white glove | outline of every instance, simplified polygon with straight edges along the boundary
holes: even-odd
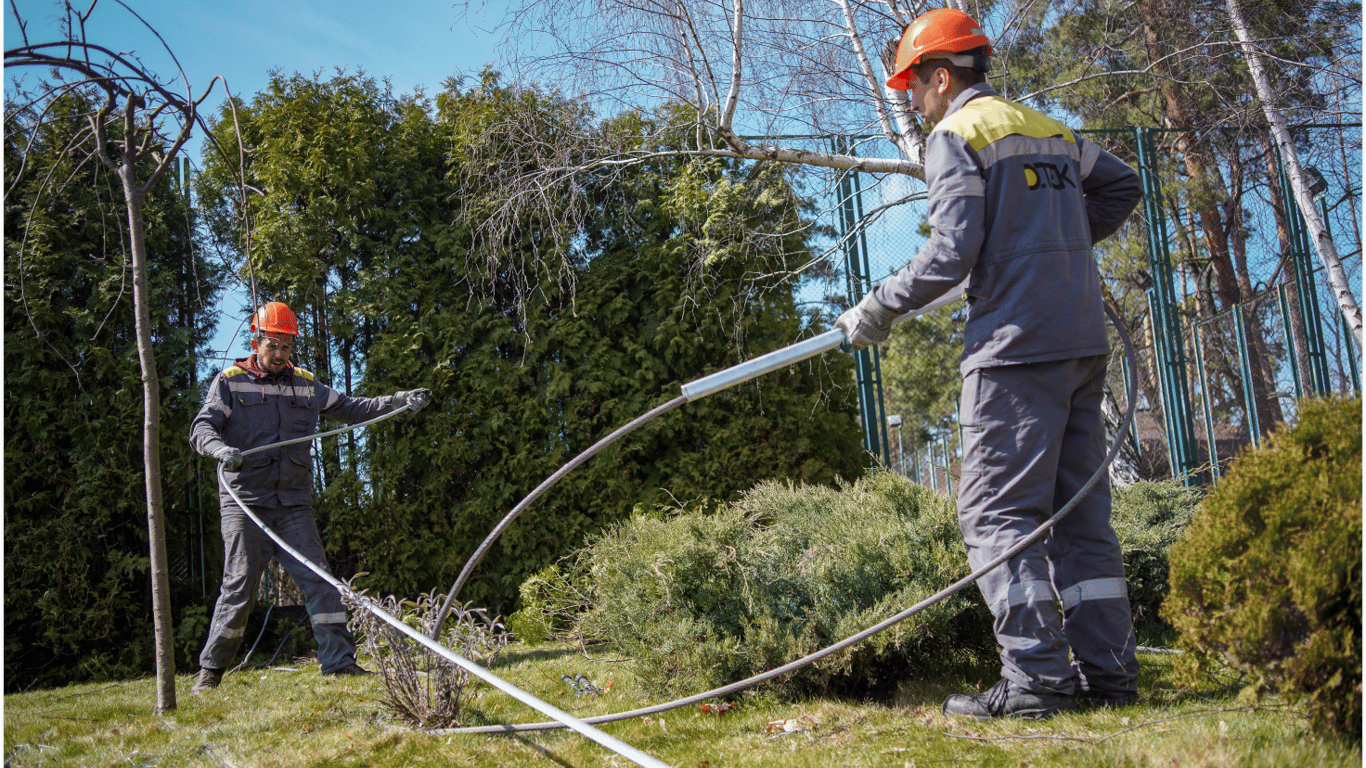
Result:
[[[218,461],[229,471],[235,471],[241,468],[242,462],[242,457],[240,449],[227,445],[220,440],[214,439],[205,444],[206,454]]]
[[[394,396],[394,402],[401,407],[409,407],[413,412],[417,412],[431,402],[431,392],[427,389],[416,389],[416,390],[396,392]]]
[[[881,304],[876,297],[874,292],[869,292],[859,303],[842,314],[835,322],[835,326],[845,332],[847,342],[854,351],[871,345],[882,343],[887,339],[893,322],[900,315]]]

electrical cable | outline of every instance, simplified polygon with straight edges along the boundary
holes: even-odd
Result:
[[[407,411],[415,410],[412,405],[405,405],[404,407],[388,412],[368,421],[352,424],[336,429],[287,440],[242,451],[239,455],[246,456],[265,451],[322,438],[357,429],[389,419]]]
[[[271,603],[268,607],[261,630],[258,632],[258,636],[246,655],[240,663],[229,672],[234,673],[238,671],[246,665],[267,630],[269,617],[273,611],[274,603]]]
[[[621,437],[662,414],[683,404],[688,398],[684,396],[679,396],[635,419],[602,439],[572,459],[539,485],[510,511],[485,539],[466,563],[447,595],[434,621],[430,637],[434,640],[438,635],[441,627],[458,592],[474,569],[481,561],[492,544],[513,521],[542,494],[573,469]]]
[[[600,724],[656,714],[740,691],[798,669],[864,640],[922,611],[971,585],[991,570],[1008,561],[1039,540],[1078,505],[1105,474],[1122,444],[1118,439],[1112,446],[1098,469],[1069,502],[1028,536],[982,567],[923,601],[869,628],[825,648],[769,671],[708,691],[661,704],[613,714],[584,718],[585,723]],[[439,730],[445,734],[473,734],[518,733],[558,729],[562,725],[542,723],[469,727]],[[1131,366],[1136,357],[1132,341],[1118,316],[1106,305],[1105,311],[1120,336]],[[1133,419],[1136,403],[1136,381],[1129,380],[1127,390],[1128,407],[1119,434],[1124,435]]]
[[[375,601],[358,593],[290,545],[261,520],[251,508],[243,502],[224,475],[225,468],[221,463],[218,468],[218,476],[223,488],[246,515],[283,550],[363,609],[469,673],[539,712],[554,719],[557,727],[571,729],[645,768],[671,768],[667,764],[557,708],[514,686],[478,664],[467,659],[425,636],[385,610]]]
[[[511,510],[487,536],[467,562],[448,592],[434,622],[431,637],[435,638],[458,593],[475,567],[481,562],[487,551],[513,521],[536,499],[573,469],[621,437],[680,405],[721,391],[770,372],[848,344],[844,332],[837,328],[687,383],[680,387],[681,395],[653,409],[623,426],[577,455],[538,486]],[[892,322],[896,324],[938,309],[962,298],[967,280],[921,308],[900,316]]]
[[[1038,541],[1078,505],[1106,473],[1123,443],[1116,441],[1095,473],[1070,501],[1028,536],[990,562],[927,599],[833,645],[766,672],[712,690],[649,707],[588,718],[576,718],[518,688],[403,623],[372,600],[361,595],[285,543],[245,505],[225,480],[221,463],[218,469],[220,481],[243,512],[283,549],[361,607],[410,636],[419,643],[528,706],[554,718],[555,722],[444,729],[435,732],[451,734],[506,733],[553,730],[567,727],[643,766],[667,766],[658,760],[596,729],[593,725],[659,713],[740,691],[800,668],[864,640],[957,593]],[[491,543],[532,501],[575,467],[615,440],[683,403],[738,384],[775,369],[848,343],[842,330],[836,329],[683,386],[683,394],[625,425],[571,460],[524,499],[495,529],[476,552],[480,559]],[[244,455],[354,429],[403,413],[406,407],[370,421],[319,434],[243,451]],[[1137,358],[1131,340],[1121,321],[1108,305],[1104,308],[1122,341],[1130,364]],[[449,593],[435,626],[439,628],[451,602],[477,562],[473,556]],[[1127,390],[1128,407],[1119,434],[1124,434],[1132,423],[1136,404],[1136,381],[1130,381]],[[896,323],[958,299],[961,287],[936,303],[897,319]]]

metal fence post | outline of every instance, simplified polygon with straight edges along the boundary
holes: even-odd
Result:
[[[1148,224],[1147,237],[1153,285],[1148,292],[1161,387],[1170,466],[1173,477],[1179,477],[1186,486],[1199,485],[1190,396],[1185,376],[1186,358],[1178,319],[1176,315],[1169,243],[1151,128],[1135,128],[1140,178],[1143,185],[1143,202]]]
[[[1304,327],[1305,343],[1305,354],[1309,364],[1309,371],[1304,372],[1309,393],[1322,396],[1332,392],[1328,371],[1321,315],[1313,273],[1312,253],[1305,223],[1294,196],[1284,164],[1280,163],[1280,182],[1282,198],[1285,202],[1286,218],[1290,236],[1289,256],[1297,289],[1297,301]]]
[[[940,439],[943,447],[944,455],[944,467],[946,483],[946,490],[949,496],[953,495],[952,477],[950,470],[952,455],[949,443],[949,431],[941,433]]]
[[[843,243],[847,276],[847,293],[851,304],[858,303],[872,288],[872,284],[865,231],[859,225],[862,215],[861,187],[857,173],[847,172],[841,176],[838,184],[840,236]],[[891,462],[885,418],[880,367],[880,355],[878,346],[874,345],[855,352],[857,385],[864,436],[864,449],[875,457],[880,457],[884,465]],[[853,147],[849,137],[831,136],[832,150],[837,154],[853,154]]]
[[[1287,361],[1291,371],[1295,397],[1298,401],[1304,397],[1304,387],[1296,347],[1300,344],[1294,333],[1293,322],[1285,283],[1281,283],[1276,286],[1283,327],[1287,342]]]
[[[1236,305],[1232,308],[1240,370],[1242,379],[1242,390],[1247,416],[1247,421],[1251,442],[1254,447],[1260,447],[1260,424],[1257,412],[1252,378],[1253,374],[1247,352],[1247,344],[1245,326],[1242,314],[1242,305]]]
[[[1220,466],[1213,417],[1209,382],[1204,363],[1204,358],[1199,323],[1192,324],[1193,346],[1197,367],[1198,374],[1200,378],[1205,425],[1207,433],[1208,451],[1208,456],[1211,468],[1211,480],[1217,483],[1220,476]]]
[[[1352,358],[1352,353],[1355,348],[1354,337],[1351,327],[1346,318],[1339,313],[1339,321],[1341,325],[1343,336],[1347,350],[1348,360],[1347,368],[1349,372],[1354,391],[1359,396],[1362,391],[1360,376],[1356,362]]]

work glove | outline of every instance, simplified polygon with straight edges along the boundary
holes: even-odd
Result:
[[[218,461],[229,471],[235,471],[241,468],[242,462],[242,457],[240,449],[227,445],[220,440],[214,439],[205,444],[205,454]]]
[[[417,412],[431,402],[431,392],[427,389],[415,389],[417,390],[395,392],[394,399],[395,404],[401,407],[410,407],[413,412]]]
[[[845,332],[847,346],[854,351],[871,345],[882,343],[888,338],[892,322],[900,315],[886,307],[877,299],[874,292],[869,292],[859,303],[842,314],[835,322],[835,326]]]

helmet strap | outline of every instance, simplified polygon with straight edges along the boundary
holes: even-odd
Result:
[[[973,70],[985,73],[989,72],[991,68],[991,57],[983,55],[951,54],[932,54],[931,58],[942,58],[947,60],[956,66]]]

